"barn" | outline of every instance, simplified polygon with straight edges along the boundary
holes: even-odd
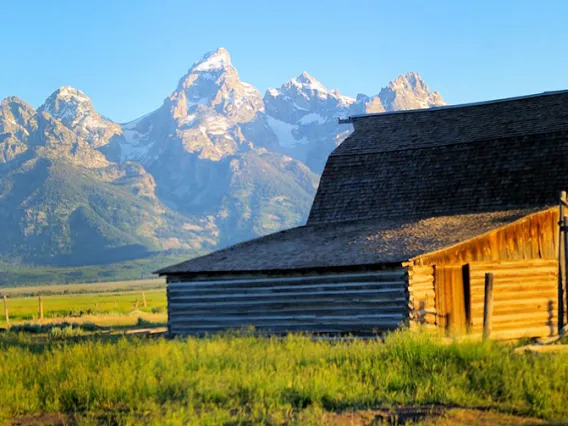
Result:
[[[229,247],[158,271],[168,282],[168,324],[171,335],[200,335],[227,329],[254,326],[257,331],[273,334],[300,332],[366,335],[388,331],[404,325],[425,324],[445,329],[448,333],[481,335],[483,322],[485,273],[493,273],[493,337],[501,339],[555,335],[564,321],[565,232],[558,225],[566,204],[558,194],[568,187],[568,90],[473,104],[351,117],[342,121],[352,123],[355,131],[329,156],[306,224]]]

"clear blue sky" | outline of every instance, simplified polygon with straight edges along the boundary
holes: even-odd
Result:
[[[438,90],[449,103],[461,103],[568,88],[568,1],[560,0],[383,1],[247,0],[206,1],[140,0],[23,1],[2,1],[0,8],[2,35],[0,46],[0,99],[14,94],[37,107],[59,86],[68,85],[81,89],[92,98],[97,110],[117,122],[129,121],[158,107],[190,66],[206,52],[222,46],[227,48],[242,79],[262,90],[277,86],[305,70],[330,88],[338,88],[343,94],[354,96],[358,93],[375,94],[398,74],[412,70],[420,73],[431,88]]]

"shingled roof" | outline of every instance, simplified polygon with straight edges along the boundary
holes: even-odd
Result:
[[[353,117],[354,131],[329,157],[306,225],[246,242],[160,270],[159,274],[223,273],[298,270],[396,263],[464,241],[556,204],[559,191],[568,187],[568,91],[460,106]]]
[[[437,216],[536,207],[555,203],[559,190],[568,187],[568,91],[564,91],[507,100],[468,105],[355,117],[351,119],[354,125],[354,132],[328,158],[307,224],[317,224],[359,220],[397,218],[416,219]]]
[[[221,273],[299,270],[395,263],[399,263],[419,255],[432,252],[467,240],[513,222],[539,210],[537,209],[525,209],[499,212],[440,217],[413,221],[393,220],[380,222],[372,221],[362,221],[330,225],[303,226],[280,232],[232,246],[195,259],[165,268],[156,273],[161,274]]]
[[[557,91],[520,97],[467,104],[443,106],[424,109],[401,111],[354,116],[340,122],[354,124],[355,132],[330,155],[335,156],[395,151],[407,149],[430,148],[454,144],[514,137],[568,130],[568,91]]]

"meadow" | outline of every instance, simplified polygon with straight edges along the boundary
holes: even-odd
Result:
[[[496,342],[453,342],[432,332],[401,330],[380,339],[321,339],[306,335],[292,335],[282,338],[262,337],[250,329],[200,338],[169,338],[164,335],[126,335],[128,329],[165,325],[167,316],[164,284],[155,280],[150,282],[127,282],[87,287],[83,285],[12,289],[8,297],[12,328],[0,334],[0,424],[110,424],[281,425],[363,425],[404,422],[407,415],[415,424],[566,424],[568,420],[568,353],[547,354],[517,353],[514,345]],[[45,319],[37,322],[38,294],[43,294]],[[142,291],[148,306],[142,306]]]
[[[560,422],[568,420],[568,354],[540,355],[515,353],[510,345],[499,343],[448,343],[431,333],[401,331],[388,335],[385,340],[317,340],[307,336],[292,335],[285,338],[267,338],[245,333],[232,333],[199,339],[125,338],[106,340],[95,337],[54,342],[35,343],[31,337],[6,334],[0,341],[0,386],[1,392],[0,419],[8,422],[58,415],[67,423],[92,424],[197,424],[201,425],[276,424],[379,424],[338,422],[338,417],[346,421],[358,413],[377,413],[379,409],[402,407],[457,407],[534,417],[534,422]]]
[[[115,326],[135,325],[139,317],[147,321],[165,325],[166,317],[166,302],[165,281],[156,279],[132,281],[86,284],[20,287],[13,287],[0,289],[0,294],[7,296],[10,325],[33,321],[38,323],[39,315],[39,296],[42,295],[44,318],[43,323],[63,321],[90,322],[104,326]],[[0,310],[0,326],[6,326],[5,317]]]

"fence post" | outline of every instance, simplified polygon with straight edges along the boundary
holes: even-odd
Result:
[[[493,278],[494,278],[492,273],[486,273],[485,276],[484,301],[483,322],[483,340],[488,340],[490,337],[492,329],[493,300]]]
[[[564,269],[565,275],[563,290],[565,294],[565,304],[563,300],[563,314],[558,323],[561,324],[561,330],[565,331],[564,328],[568,322],[568,318],[566,322],[564,317],[568,312],[568,257],[566,257],[568,252],[568,217],[564,216],[562,219],[562,222],[564,231],[563,236],[564,234],[564,259],[565,265]]]
[[[5,295],[3,295],[4,309],[5,318],[6,326],[9,326],[10,322],[9,321],[9,316],[8,307],[7,296]]]
[[[559,266],[558,289],[557,312],[558,334],[561,335],[563,330],[564,322],[564,288],[568,286],[568,282],[566,279],[568,272],[567,267],[566,246],[568,239],[565,225],[566,225],[566,194],[565,190],[560,192],[559,209],[559,244],[558,251],[559,255],[558,258]]]
[[[44,319],[43,300],[43,298],[40,294],[39,299],[39,319],[42,320]]]
[[[142,296],[143,304],[144,308],[147,308],[147,303],[145,295],[145,292],[142,292]]]

